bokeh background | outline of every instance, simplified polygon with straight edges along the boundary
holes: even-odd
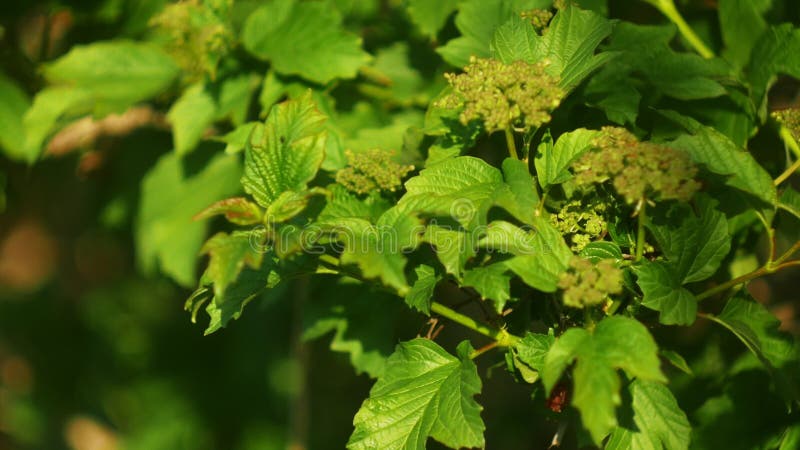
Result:
[[[386,346],[428,332],[427,318],[404,311],[390,298],[320,279],[290,281],[252,303],[243,317],[214,335],[203,336],[204,324],[193,324],[182,306],[190,292],[166,278],[138,270],[134,228],[139,204],[140,182],[159,157],[172,149],[170,134],[157,128],[144,128],[59,154],[51,153],[32,167],[0,157],[0,184],[4,185],[0,223],[0,449],[148,450],[201,449],[262,450],[291,448],[342,449],[352,429],[352,418],[373,382],[364,374],[355,374],[345,353],[330,351],[332,334],[341,333],[340,343],[359,333],[383,334]],[[698,431],[698,439],[710,448],[752,448],[768,430],[778,430],[786,420],[763,372],[755,367],[738,342],[701,321],[694,328],[662,333],[666,346],[687,356],[695,376],[674,374],[676,395],[691,418],[709,423]],[[0,4],[0,68],[33,93],[41,86],[37,65],[61,55],[73,45],[120,36],[137,37],[147,32],[149,18],[163,7],[165,0],[91,0],[57,1],[3,0]],[[488,449],[545,449],[558,424],[539,394],[511,380],[499,358],[488,356],[478,361],[486,383],[479,400],[485,407]],[[797,334],[798,272],[790,272],[751,284],[751,291],[781,318],[785,329]],[[342,301],[372,301],[374,313],[355,322],[314,323],[315,313],[333,310]],[[609,1],[610,15],[642,23],[663,21],[654,9],[638,1]],[[363,26],[366,47],[372,34],[388,24],[398,29],[407,21],[398,2],[381,2],[378,22]],[[687,15],[702,35],[712,35],[707,19],[716,13],[714,0],[683,2]],[[773,90],[774,104],[797,105],[797,85],[783,81]],[[800,2],[782,1],[774,13],[780,20],[798,22]],[[439,339],[449,344],[469,336],[478,347],[482,340],[446,326]],[[319,338],[303,344],[300,338],[313,324]],[[722,377],[722,368],[733,363],[736,368],[732,377]],[[702,404],[693,393],[719,398]]]

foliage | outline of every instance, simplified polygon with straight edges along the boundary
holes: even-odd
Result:
[[[749,420],[737,406],[743,378],[769,375],[761,387],[775,418],[740,448],[790,448],[799,437],[800,351],[795,338],[779,329],[780,321],[747,291],[752,280],[800,267],[800,195],[791,185],[800,163],[798,104],[779,110],[771,87],[800,77],[800,28],[786,21],[792,2],[721,0],[712,22],[708,11],[687,22],[673,0],[632,2],[519,0],[410,1],[191,0],[167,5],[157,1],[138,17],[124,14],[135,2],[105,2],[118,23],[139,31],[76,45],[42,64],[32,84],[12,65],[0,62],[0,147],[10,163],[42,167],[65,152],[118,158],[109,148],[129,141],[147,150],[143,127],[161,137],[137,178],[107,194],[106,220],[116,204],[124,204],[120,228],[131,227],[139,271],[150,278],[160,273],[184,289],[194,289],[184,306],[214,339],[273,302],[284,304],[301,381],[314,376],[300,342],[333,333],[330,350],[346,353],[355,372],[375,381],[355,414],[347,443],[324,444],[353,449],[424,449],[431,438],[448,448],[489,448],[501,440],[481,389],[490,382],[530,393],[533,406],[515,415],[535,414],[542,431],[555,427],[555,445],[620,449],[715,449],[724,419]],[[611,17],[609,4],[647,12],[644,25]],[[715,338],[673,351],[695,329]],[[13,201],[0,171],[0,210]],[[148,107],[148,118],[131,124],[130,111]],[[722,353],[720,339],[738,339]]]

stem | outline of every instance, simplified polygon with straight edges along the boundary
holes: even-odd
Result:
[[[515,138],[513,132],[511,128],[506,128],[504,131],[507,145],[510,156],[515,159],[519,159],[516,147]]]
[[[783,141],[786,146],[794,153],[797,158],[800,158],[800,145],[795,139],[791,131],[787,127],[782,124],[779,124],[779,136]]]
[[[653,1],[649,1],[675,24],[682,36],[686,39],[696,52],[704,58],[709,59],[715,56],[713,52],[706,45],[683,18],[677,9],[673,0],[659,0]]]
[[[774,180],[774,185],[777,186],[779,185],[787,179],[799,169],[800,169],[800,159],[796,161],[780,175]]]
[[[637,241],[634,261],[637,262],[641,260],[643,256],[644,252],[645,240],[645,226],[647,218],[646,215],[646,199],[643,197],[641,201],[641,205],[638,216],[638,220]]]
[[[728,281],[724,283],[709,289],[697,295],[695,300],[699,301],[725,291],[738,285],[759,277],[766,275],[771,274],[786,268],[796,266],[800,266],[800,260],[794,260],[786,262],[780,262],[776,264],[768,264],[758,269]],[[778,261],[782,261],[787,257],[785,253]],[[797,247],[798,243],[794,246]]]
[[[442,304],[437,302],[432,302],[431,307],[431,311],[456,323],[497,341],[497,346],[504,347],[514,346],[520,338],[507,332],[505,329],[497,329],[478,322],[474,319],[470,317],[457,312]]]

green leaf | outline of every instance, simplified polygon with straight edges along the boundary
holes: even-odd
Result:
[[[658,243],[659,247],[667,258],[674,266],[677,272],[678,278],[683,284],[705,280],[717,272],[722,261],[729,253],[731,246],[731,236],[729,235],[726,217],[707,201],[703,201],[699,206],[701,216],[697,218],[689,207],[677,208],[674,212],[675,220],[679,221],[676,227],[674,223],[660,225],[651,223],[648,227]]]
[[[747,70],[748,78],[752,87],[752,96],[754,101],[760,108],[763,119],[766,114],[767,93],[779,74],[784,74],[800,80],[800,29],[795,28],[792,24],[788,23],[771,27],[763,33],[753,48],[750,61]]]
[[[233,283],[227,286],[223,294],[213,298],[206,307],[206,311],[210,318],[210,322],[204,334],[209,335],[226,326],[232,320],[238,319],[241,315],[245,306],[258,297],[266,290],[273,288],[280,282],[281,278],[277,271],[278,263],[271,254],[262,259],[262,265],[257,269],[245,267]]]
[[[505,64],[509,64],[518,61],[524,61],[530,63],[536,62],[536,57],[534,50],[538,36],[530,21],[518,16],[512,18],[499,27],[495,31],[489,44],[491,55]]]
[[[427,315],[430,315],[430,307],[435,287],[442,277],[436,274],[434,269],[430,266],[421,263],[415,270],[417,278],[405,298],[405,303],[409,306]]]
[[[230,234],[221,232],[216,234],[203,245],[201,252],[209,255],[209,263],[206,275],[213,284],[215,296],[223,297],[228,286],[236,280],[245,266],[255,269],[259,268],[264,255],[255,245],[259,238],[251,232],[239,231]]]
[[[455,20],[455,25],[461,33],[460,37],[450,40],[447,44],[436,49],[446,62],[456,67],[463,67],[467,65],[471,56],[482,57],[490,57],[490,51],[489,44],[493,37],[496,29],[513,17],[526,7],[512,0],[465,0],[460,4],[458,13]]]
[[[481,391],[481,382],[475,365],[468,357],[471,348],[467,342],[459,345],[459,358],[452,356],[435,343],[426,339],[418,338],[400,344],[389,358],[384,372],[370,391],[370,396],[362,405],[354,419],[355,429],[347,445],[350,450],[423,450],[429,436],[451,448],[472,447],[483,448],[485,444],[483,433],[485,427],[480,416],[481,407],[472,397]]]
[[[409,46],[406,42],[396,42],[390,46],[382,49],[377,52],[373,63],[365,73],[375,84],[363,84],[359,87],[365,94],[394,103],[406,106],[419,105],[426,106],[432,97],[422,75],[412,64]],[[436,5],[439,2],[428,2]],[[374,146],[369,149],[381,146]]]
[[[137,254],[140,266],[147,273],[152,273],[158,268],[184,286],[192,286],[195,282],[196,257],[202,246],[207,224],[191,220],[195,215],[209,204],[236,193],[239,188],[238,180],[241,170],[236,158],[223,155],[214,156],[201,170],[191,172],[183,166],[180,158],[175,153],[163,156],[144,178],[141,188],[141,199],[135,232]]]
[[[406,296],[410,290],[404,271],[407,260],[404,253],[415,248],[419,243],[423,229],[420,220],[409,214],[399,207],[394,207],[382,214],[374,224],[367,220],[358,218],[333,219],[315,223],[323,231],[333,234],[336,240],[342,244],[341,260],[342,264],[356,264],[365,279],[379,279],[387,286],[392,288],[401,296]]]
[[[737,336],[745,345],[761,362],[772,375],[778,389],[786,401],[800,402],[800,388],[798,384],[798,348],[796,340],[790,335],[779,331],[780,321],[771,314],[765,307],[754,300],[744,291],[740,291],[728,301],[720,316],[707,316],[712,320],[722,325]]]
[[[324,295],[317,296],[309,307],[308,313],[304,315],[305,324],[302,339],[307,340],[317,339],[333,331],[330,347],[331,351],[348,353],[351,364],[357,374],[366,373],[373,379],[384,374],[387,358],[392,352],[396,342],[391,330],[402,306],[394,297],[367,289],[364,285],[339,281],[338,283],[325,286]]]
[[[661,384],[637,379],[630,383],[627,388],[632,399],[631,407],[633,414],[632,423],[624,424],[615,429],[604,448],[608,450],[684,450],[689,448],[691,429],[687,416],[680,408],[670,389]]]
[[[504,263],[500,262],[484,266],[476,267],[465,271],[462,280],[462,286],[474,288],[483,300],[492,300],[495,310],[498,314],[503,312],[506,303],[510,298],[510,275],[505,274],[508,270]]]
[[[502,170],[505,182],[509,187],[511,195],[504,195],[498,198],[498,204],[513,214],[517,219],[526,224],[533,225],[533,218],[540,201],[536,186],[536,182],[529,172],[527,163],[513,158],[506,158],[502,164]]]
[[[460,0],[442,0],[438,1],[420,0],[409,0],[407,8],[408,13],[412,21],[422,33],[434,39],[438,32],[445,24],[448,18],[456,9]]]
[[[799,193],[791,187],[787,187],[781,194],[778,204],[778,208],[782,209],[793,215],[800,220],[800,193]]]
[[[179,155],[184,155],[194,150],[208,127],[213,123],[217,110],[217,106],[213,97],[206,91],[203,83],[198,83],[186,89],[179,99],[174,103],[167,114],[167,118],[173,127],[173,139],[175,150]]]
[[[763,16],[771,8],[772,0],[721,0],[719,4],[719,15],[720,29],[725,47],[723,54],[725,58],[739,68],[744,67],[751,58],[751,52],[757,41],[767,29],[768,25]]]
[[[266,208],[286,191],[298,192],[306,189],[307,183],[314,178],[324,158],[326,134],[324,126],[325,117],[317,110],[309,92],[301,98],[285,102],[275,106],[268,117],[263,128],[256,127],[245,150],[245,170],[241,181],[245,191],[252,195],[258,204]]]
[[[336,78],[354,78],[360,68],[368,62],[371,57],[361,49],[361,38],[346,31],[342,26],[342,18],[336,9],[323,2],[297,2],[290,0],[275,0],[257,9],[246,20],[242,34],[242,41],[245,48],[256,57],[269,61],[277,72],[290,75],[298,75],[309,80],[321,83],[327,83]]]
[[[571,328],[557,339],[546,356],[544,368],[541,373],[544,386],[549,394],[566,369],[573,361],[577,360],[573,373],[574,395],[571,403],[580,411],[583,425],[590,433],[595,443],[599,443],[617,424],[615,408],[621,403],[619,391],[621,381],[615,369],[623,369],[629,376],[645,380],[662,382],[666,381],[660,369],[656,343],[645,327],[636,320],[620,316],[613,316],[599,321],[593,333],[581,328]]]
[[[0,147],[6,156],[15,160],[30,162],[34,159],[29,156],[26,151],[25,133],[22,118],[30,106],[30,100],[25,92],[10,78],[0,72]]]
[[[534,161],[540,185],[546,190],[552,185],[562,183],[569,180],[572,176],[568,169],[573,162],[584,153],[591,148],[593,139],[598,136],[598,132],[594,130],[578,129],[561,135],[555,145],[540,145]]]
[[[218,96],[216,101],[217,105],[216,116],[217,119],[229,119],[235,127],[241,126],[247,118],[255,89],[261,84],[261,78],[257,75],[253,73],[241,73],[234,76],[228,77],[220,83]]]
[[[616,56],[613,52],[606,52],[595,54],[595,50],[602,41],[611,34],[613,23],[594,12],[581,9],[573,5],[569,5],[557,13],[551,22],[547,32],[540,37],[534,50],[536,60],[540,61],[546,58],[552,62],[550,69],[552,73],[561,76],[560,84],[566,91],[570,91],[578,86],[586,77]]]
[[[451,217],[456,220],[465,228],[472,229],[485,223],[488,210],[494,203],[500,190],[508,191],[508,187],[503,182],[503,177],[500,171],[479,158],[463,156],[447,160],[421,171],[418,176],[411,178],[405,183],[406,193],[400,200],[398,205],[411,211]]]
[[[589,260],[595,263],[603,259],[613,259],[618,261],[623,259],[620,247],[617,243],[608,241],[597,241],[588,243],[580,252],[580,256]]]
[[[534,234],[530,239],[530,243],[528,247],[531,251],[526,254],[513,257],[505,262],[506,266],[523,280],[528,285],[544,292],[555,292],[560,275],[566,270],[572,254],[561,235],[548,220],[540,217],[534,217]]]
[[[692,293],[682,287],[681,277],[676,267],[672,264],[661,261],[653,262],[648,261],[635,269],[638,279],[638,284],[643,293],[642,305],[660,312],[659,321],[666,325],[691,325],[696,320],[697,312],[697,301]]]
[[[332,219],[355,218],[365,219],[373,224],[389,207],[389,204],[377,194],[373,194],[362,200],[357,197],[348,191],[341,185],[336,184],[328,186],[329,194],[329,198],[324,208],[318,216],[318,220],[323,221],[327,221]]]
[[[257,224],[262,221],[263,212],[259,207],[242,197],[235,197],[216,202],[203,210],[194,217],[194,220],[203,220],[218,215],[224,215],[227,220],[232,223],[245,226]]]
[[[142,42],[120,41],[107,41],[73,47],[66,55],[45,66],[43,73],[49,83],[77,88],[90,92],[95,103],[95,113],[104,114],[121,110],[140,101],[148,99],[162,92],[172,84],[179,72],[178,68],[171,58],[156,46]]]
[[[474,238],[473,234],[459,230],[455,230],[450,227],[448,227],[431,224],[426,227],[423,240],[432,245],[437,257],[447,273],[451,274],[457,279],[461,279],[463,274],[464,266],[476,253]]]
[[[25,133],[25,147],[22,153],[28,163],[33,163],[41,153],[44,142],[55,130],[57,125],[61,119],[68,115],[87,114],[91,109],[91,101],[92,95],[89,91],[68,87],[48,87],[38,92],[35,96],[32,104],[23,117],[23,125]]]
[[[519,359],[531,368],[540,372],[544,369],[546,357],[554,343],[556,338],[551,334],[538,334],[527,332],[523,338],[518,341],[514,348]]]
[[[695,375],[684,358],[678,353],[674,351],[662,349],[659,354],[670,363],[674,367],[691,376]]]
[[[681,116],[676,113],[663,111],[660,113],[683,127],[692,134],[681,136],[669,143],[670,147],[686,151],[696,163],[704,165],[712,173],[728,176],[726,181],[727,185],[748,193],[774,207],[777,202],[777,193],[770,174],[760,165],[748,151],[739,148],[728,138],[712,128],[704,126],[690,118]]]

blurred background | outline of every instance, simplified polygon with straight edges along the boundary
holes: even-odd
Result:
[[[109,450],[124,449],[342,449],[352,429],[352,418],[373,382],[365,374],[355,374],[342,347],[353,343],[347,337],[367,334],[383,336],[374,351],[386,355],[398,341],[428,333],[427,318],[406,311],[396,300],[350,286],[319,279],[288,282],[253,302],[244,316],[217,333],[203,337],[204,324],[193,324],[182,306],[191,292],[165,277],[138,270],[134,235],[141,181],[160,156],[172,150],[170,133],[155,125],[63,149],[53,148],[33,167],[0,157],[0,268],[0,450],[33,449]],[[658,331],[669,349],[679,351],[689,360],[694,376],[672,373],[677,397],[693,421],[704,422],[695,439],[710,448],[754,448],[770,430],[779,430],[787,420],[767,378],[734,338],[701,321],[692,329]],[[149,18],[163,7],[165,0],[3,1],[0,5],[0,68],[32,94],[41,86],[37,65],[59,56],[75,44],[121,36],[138,37],[147,32]],[[489,449],[545,449],[559,422],[529,385],[512,382],[499,356],[485,356],[478,361],[486,384],[478,400],[484,405]],[[782,319],[784,329],[797,334],[798,272],[787,273],[751,284],[751,291]],[[610,15],[644,23],[662,21],[656,10],[638,1],[611,1]],[[371,301],[375,314],[355,321],[332,319],[338,301]],[[704,25],[716,13],[714,0],[686,4],[687,15],[704,35],[713,32]],[[467,337],[482,346],[482,340],[447,325],[439,339],[450,344]],[[789,83],[777,87],[778,101],[796,106],[796,87]],[[406,21],[394,2],[382,2],[386,24]],[[786,1],[776,15],[797,24],[798,2]],[[724,367],[735,367],[732,376],[722,377]],[[301,343],[302,334],[321,338]],[[693,392],[715,400],[702,403]],[[572,436],[565,447],[576,446]]]

